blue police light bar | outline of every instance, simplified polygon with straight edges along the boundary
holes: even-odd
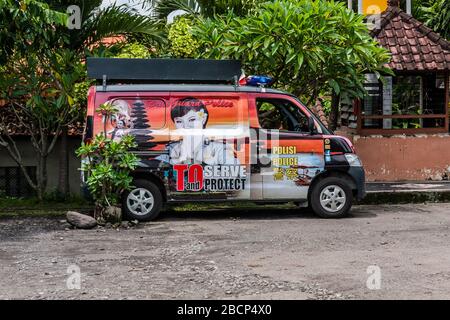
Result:
[[[272,77],[259,75],[254,75],[256,76],[250,76],[246,78],[246,85],[253,86],[266,86],[271,84],[274,80]]]

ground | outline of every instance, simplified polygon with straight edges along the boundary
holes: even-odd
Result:
[[[171,211],[156,222],[143,223],[128,229],[107,229],[79,230],[69,229],[61,217],[4,217],[0,219],[0,299],[259,299],[431,299],[450,298],[450,203],[434,204],[386,205],[355,205],[349,218],[336,220],[319,219],[307,211],[288,206],[280,208],[276,206],[247,209],[206,209],[183,212]],[[81,273],[81,289],[67,288],[68,268],[73,265],[79,266]],[[381,279],[370,284],[380,284],[380,289],[368,289],[367,282],[375,266],[379,267]]]

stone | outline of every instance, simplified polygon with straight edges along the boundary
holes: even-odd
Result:
[[[120,223],[122,219],[122,214],[121,209],[120,207],[112,206],[108,206],[110,207],[106,207],[103,212],[103,216],[104,220],[112,223],[113,224],[118,223],[120,226]]]
[[[68,211],[66,215],[67,222],[79,229],[89,229],[93,228],[97,226],[97,221],[92,217],[87,215],[72,211]]]

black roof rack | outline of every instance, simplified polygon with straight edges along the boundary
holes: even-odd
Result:
[[[102,81],[104,86],[106,86],[106,82],[127,84],[134,83],[169,83],[173,84],[177,83],[204,84],[236,84],[241,74],[241,63],[237,60],[220,60],[198,59],[142,59],[108,58],[87,58],[87,69],[88,77],[94,79]]]

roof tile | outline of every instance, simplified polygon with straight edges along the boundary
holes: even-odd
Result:
[[[450,70],[450,42],[446,40],[419,21],[404,12],[396,6],[389,6],[386,11],[382,13],[381,24],[381,29],[371,31],[372,36],[376,38],[380,45],[388,49],[391,53],[392,58],[390,63],[386,65],[393,70],[430,70],[439,71]]]

